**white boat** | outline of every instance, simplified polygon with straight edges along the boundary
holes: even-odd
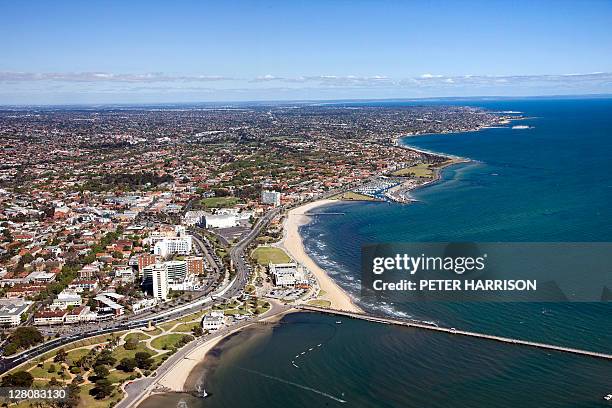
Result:
[[[198,385],[197,388],[197,396],[200,398],[205,398],[209,395],[208,394],[205,390],[201,385]]]
[[[342,322],[340,321],[336,321],[336,324],[342,324]]]
[[[608,401],[612,401],[612,394],[607,394],[609,395],[604,396],[604,400]]]

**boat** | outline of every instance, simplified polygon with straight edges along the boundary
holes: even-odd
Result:
[[[336,321],[336,324],[342,324],[342,321]]]
[[[208,394],[205,390],[201,385],[198,385],[196,391],[197,397],[201,398],[205,398],[209,395]]]
[[[607,394],[609,395],[604,396],[604,400],[608,401],[612,401],[612,394]]]

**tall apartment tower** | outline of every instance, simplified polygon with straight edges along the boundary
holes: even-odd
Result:
[[[152,276],[153,296],[158,299],[163,301],[167,300],[169,290],[168,285],[168,272],[166,267],[162,264],[156,264],[152,269]]]

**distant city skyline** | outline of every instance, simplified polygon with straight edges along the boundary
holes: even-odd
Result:
[[[160,103],[277,100],[376,99],[487,96],[522,96],[612,94],[612,1],[571,1],[510,3],[497,1],[442,2],[357,1],[261,2],[128,2],[4,2],[0,16],[0,34],[5,39],[0,45],[0,104]]]

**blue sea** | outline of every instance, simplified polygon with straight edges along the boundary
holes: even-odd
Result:
[[[494,128],[482,131],[403,138],[401,144],[473,159],[471,163],[445,168],[438,183],[413,192],[418,201],[410,205],[358,202],[334,204],[330,209],[345,215],[313,217],[312,223],[301,228],[307,252],[359,301],[360,246],[369,243],[425,241],[549,242],[612,241],[612,99],[530,99],[524,100],[442,102],[482,107],[494,111],[519,111],[529,118],[511,125],[528,125],[530,129]],[[235,336],[218,347],[213,367],[203,380],[212,397],[200,401],[187,398],[188,405],[212,407],[292,407],[317,406],[382,407],[587,407],[612,406],[601,398],[612,391],[612,362],[455,336],[346,320],[340,326],[330,317],[304,313],[285,316],[278,326],[254,329]],[[612,353],[612,305],[600,303],[433,303],[361,304],[365,309],[394,316],[409,317],[464,329]],[[156,406],[178,402],[177,396],[163,396],[146,403]],[[588,279],[590,271],[576,271]]]

